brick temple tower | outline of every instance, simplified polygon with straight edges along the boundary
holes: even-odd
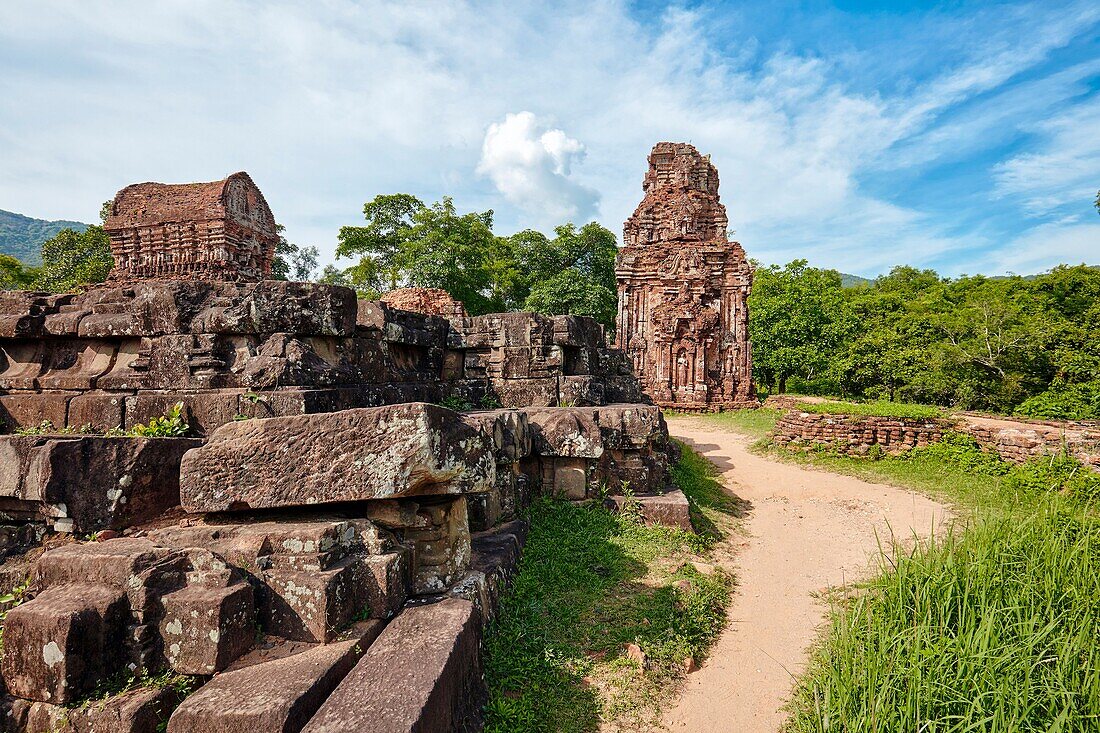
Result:
[[[747,301],[754,273],[740,244],[727,238],[728,218],[718,196],[719,179],[716,167],[690,144],[662,142],[653,147],[643,185],[644,199],[624,225],[623,247],[615,264],[618,289],[617,344],[629,352],[645,392],[660,406],[691,411],[714,411],[757,404],[752,383]]]
[[[279,238],[274,217],[263,195],[247,173],[239,172],[215,182],[180,184],[144,183],[130,185],[118,192],[112,202],[105,225],[115,263],[109,279],[116,282],[137,279],[181,279],[257,281],[268,278]]]

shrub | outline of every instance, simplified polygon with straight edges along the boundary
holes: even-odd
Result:
[[[1044,419],[1093,420],[1100,419],[1100,380],[1049,389],[1024,401],[1015,410],[1016,414]]]
[[[131,437],[183,437],[189,432],[189,425],[182,416],[183,402],[178,402],[162,416],[153,418],[146,424],[139,424],[124,433]]]

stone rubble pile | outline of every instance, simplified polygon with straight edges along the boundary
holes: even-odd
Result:
[[[626,354],[608,346],[601,327],[589,318],[513,313],[468,317],[459,305],[422,290],[395,298],[419,313],[379,301],[358,301],[347,287],[262,280],[270,270],[273,220],[251,178],[239,173],[214,184],[140,184],[116,196],[108,224],[117,266],[109,284],[76,294],[0,293],[0,423],[13,434],[0,435],[0,583],[15,590],[2,621],[0,731],[78,733],[370,731],[477,731],[485,695],[480,638],[519,562],[527,531],[521,512],[537,493],[573,500],[631,501],[650,519],[690,529],[687,501],[670,483],[669,463],[675,455],[659,408],[645,401]],[[163,415],[178,402],[193,437],[126,437],[121,431]]]

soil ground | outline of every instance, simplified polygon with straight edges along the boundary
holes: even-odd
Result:
[[[738,587],[729,612],[729,624],[702,668],[689,676],[683,693],[663,722],[674,733],[773,733],[780,730],[786,717],[782,709],[807,661],[808,653],[827,616],[828,607],[822,595],[831,588],[845,585],[870,571],[880,545],[890,542],[891,534],[900,538],[928,537],[951,516],[948,507],[911,491],[784,463],[749,451],[753,438],[724,430],[700,418],[669,418],[669,432],[712,461],[721,472],[727,489],[745,502],[744,534],[725,540],[733,546],[722,561],[735,575]]]

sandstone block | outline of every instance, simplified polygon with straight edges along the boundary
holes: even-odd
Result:
[[[455,413],[435,405],[412,403],[318,415],[308,415],[231,423],[214,431],[206,445],[185,455],[181,469],[181,499],[187,512],[204,512],[298,506],[418,495],[455,494],[490,490],[496,472],[490,441],[477,430],[461,422]]]
[[[71,703],[93,689],[98,682],[113,672],[119,660],[121,650],[111,642],[121,633],[126,620],[126,598],[124,592],[106,587],[80,584],[47,589],[31,600],[9,611],[4,624],[4,654],[1,662],[3,676],[9,690],[18,697],[56,704]]]
[[[656,524],[680,529],[690,532],[695,532],[690,517],[690,509],[688,500],[681,490],[677,489],[662,495],[634,496],[630,499],[620,496],[610,496],[608,501],[614,510],[622,511],[630,505],[640,512],[643,521],[649,524]]]
[[[178,673],[196,675],[210,675],[223,669],[252,646],[255,638],[255,612],[252,587],[243,581],[223,587],[196,584],[187,586],[162,597],[163,617],[158,628],[164,644],[164,653],[170,667]]]
[[[198,440],[159,438],[111,438],[100,436],[76,436],[40,437],[2,436],[0,440],[0,495],[50,505],[48,516],[72,519],[74,531],[88,533],[110,528],[119,529],[157,517],[179,502],[178,468],[184,452],[199,445]]]
[[[39,702],[28,705],[25,722],[20,730],[56,733],[156,733],[162,731],[172,709],[178,701],[178,695],[173,689],[140,688],[124,692],[90,704],[74,708]]]
[[[168,733],[255,733],[300,731],[370,645],[381,629],[381,624],[377,622],[368,625],[349,640],[314,647],[293,655],[222,673],[187,698],[172,716],[168,726]]]
[[[477,716],[485,696],[479,654],[481,623],[477,609],[468,600],[448,599],[437,603],[407,608],[389,624],[355,667],[333,692],[304,729],[305,733],[341,733],[352,730],[369,730],[373,733],[403,733],[457,730]]]

